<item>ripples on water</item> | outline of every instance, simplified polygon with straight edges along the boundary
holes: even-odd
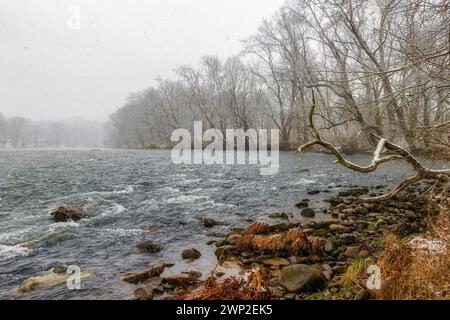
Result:
[[[299,199],[310,198],[317,208],[326,206],[318,199],[323,196],[308,196],[307,192],[316,189],[324,190],[339,185],[365,185],[392,184],[409,174],[400,163],[392,163],[369,175],[356,174],[331,163],[333,159],[329,155],[281,153],[279,174],[272,176],[260,176],[258,166],[184,165],[173,165],[170,160],[170,151],[123,151],[117,150],[69,151],[58,150],[52,151],[2,150],[0,154],[0,298],[12,298],[11,290],[28,277],[34,276],[58,263],[75,264],[83,268],[95,269],[95,277],[85,281],[81,291],[69,291],[62,286],[46,290],[37,290],[23,298],[73,299],[128,298],[132,288],[120,280],[121,273],[164,260],[177,262],[172,272],[188,269],[208,270],[214,261],[212,250],[205,245],[209,231],[226,231],[227,225],[205,230],[198,219],[207,216],[231,225],[244,226],[249,218],[266,217],[261,213],[284,210],[295,213],[295,219],[302,219],[294,205]],[[68,202],[83,205],[87,210],[87,217],[77,222],[53,222],[49,213],[56,205]],[[136,252],[136,244],[145,239],[150,239],[162,244],[164,249],[159,253],[149,255]],[[178,262],[182,249],[196,246],[203,253],[202,258],[192,263]],[[353,161],[367,164],[368,156],[353,156]],[[23,248],[18,245],[30,241],[34,244],[29,248]],[[155,227],[158,231],[148,232],[148,227]]]

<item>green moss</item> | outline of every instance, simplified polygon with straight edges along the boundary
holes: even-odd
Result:
[[[361,277],[365,272],[371,261],[371,258],[366,258],[364,259],[355,259],[348,267],[346,271],[342,276],[337,282],[339,286],[339,291],[336,296],[343,299],[347,299],[357,294],[358,291],[360,290],[359,281]]]
[[[328,298],[321,292],[316,292],[318,293],[312,293],[304,296],[304,299],[307,300],[323,300]]]
[[[383,248],[385,244],[383,239],[376,239],[372,241],[371,240],[370,245],[372,247],[379,248]]]

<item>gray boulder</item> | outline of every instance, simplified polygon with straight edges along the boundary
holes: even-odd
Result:
[[[309,291],[312,291],[319,288],[323,285],[325,281],[321,274],[321,272],[314,268],[308,265],[302,264],[298,264],[285,267],[281,270],[278,283],[283,287],[289,292],[294,293]]]

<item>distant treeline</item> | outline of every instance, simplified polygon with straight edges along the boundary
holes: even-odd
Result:
[[[223,59],[213,56],[204,56],[197,66],[179,66],[176,70],[177,77],[171,80],[157,79],[157,85],[130,95],[125,105],[112,115],[106,131],[106,143],[113,147],[142,148],[169,144],[172,130],[179,128],[192,129],[193,120],[203,120],[204,129],[215,128],[223,131],[228,128],[278,128],[281,134],[280,145],[295,145],[309,140],[308,113],[314,91],[317,105],[316,121],[324,137],[345,150],[366,149],[376,141],[373,133],[395,140],[412,148],[449,147],[450,110],[449,106],[450,80],[450,18],[447,0],[383,0],[379,1],[359,0],[291,0],[270,19],[262,22],[255,35],[244,41],[241,55]]]
[[[88,121],[79,119],[62,121],[34,121],[21,117],[7,117],[0,113],[0,148],[10,147],[17,148],[38,148],[79,147],[98,147],[103,145],[103,123],[94,121]]]

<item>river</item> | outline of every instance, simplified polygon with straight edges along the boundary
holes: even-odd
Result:
[[[266,212],[281,211],[293,212],[295,219],[303,219],[294,204],[305,197],[311,199],[313,207],[318,209],[327,207],[322,201],[324,194],[308,195],[309,190],[327,190],[329,197],[342,189],[354,185],[366,186],[395,184],[411,173],[402,162],[389,163],[369,175],[355,173],[332,163],[334,159],[329,155],[323,154],[280,152],[280,172],[272,176],[262,176],[257,165],[172,165],[169,150],[0,150],[0,299],[130,299],[134,287],[121,281],[122,273],[162,261],[177,262],[168,272],[174,273],[188,269],[206,271],[215,263],[214,246],[207,246],[206,242],[211,239],[207,234],[213,231],[222,232],[231,226],[245,226],[247,219],[261,218],[268,219]],[[22,296],[14,296],[12,290],[27,278],[38,275],[58,263],[78,266],[83,270],[93,270],[95,276],[83,281],[81,290],[69,290],[63,286],[41,289]],[[50,211],[60,203],[74,203],[88,207],[87,216],[78,222],[53,222]],[[153,254],[138,253],[135,246],[144,239],[150,239],[162,245],[163,251]],[[191,246],[202,251],[202,257],[194,262],[180,262],[180,251]],[[198,220],[204,217],[210,217],[227,224],[207,229]],[[356,155],[349,158],[357,163],[366,164],[371,160],[368,155]],[[29,241],[33,243],[29,249],[17,245]],[[326,218],[318,211],[316,219]]]

